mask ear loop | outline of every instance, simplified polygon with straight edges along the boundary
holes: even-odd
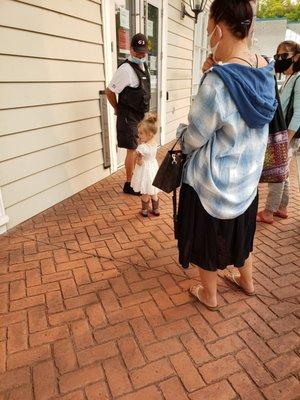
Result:
[[[218,26],[220,25],[216,25],[215,29],[214,30],[211,35],[211,38],[217,29],[219,34],[219,39],[215,46],[212,49],[211,47],[212,53],[212,57],[214,61],[214,62],[218,63],[217,62],[214,56],[214,55],[216,52],[218,47],[219,47],[221,40],[223,36],[223,33],[220,27]]]

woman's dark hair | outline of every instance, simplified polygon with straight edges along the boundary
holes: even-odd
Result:
[[[213,0],[210,10],[210,15],[217,25],[220,22],[224,22],[228,26],[232,33],[236,38],[243,39],[247,37],[254,17],[253,10],[251,3],[251,0]]]
[[[293,53],[294,55],[299,54],[300,54],[300,44],[294,41],[290,40],[287,40],[282,42],[278,45],[277,52],[278,54],[279,49],[283,47],[285,47],[288,51]]]

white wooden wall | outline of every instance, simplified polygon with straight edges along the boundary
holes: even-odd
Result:
[[[193,69],[195,62],[194,57],[194,43],[195,25],[194,20],[186,16],[183,20],[180,17],[182,0],[169,0],[168,13],[168,36],[167,65],[167,90],[169,94],[169,100],[167,101],[166,132],[166,142],[171,141],[174,137],[179,123],[186,123],[191,103],[193,76]],[[192,13],[189,5],[189,1],[185,1],[187,10],[191,15]],[[208,10],[212,0],[208,0],[206,10]],[[206,35],[206,27],[202,30]],[[196,63],[197,69],[199,63]],[[204,19],[205,23],[208,20]]]
[[[186,16],[183,20],[180,19],[181,5],[181,0],[169,0],[168,15],[168,29],[167,68],[167,89],[169,96],[167,103],[166,130],[166,143],[175,137],[176,130],[180,122],[186,122],[190,106],[192,82],[193,55],[194,21]]]
[[[102,24],[101,19],[101,0],[0,0],[0,184],[5,210],[10,219],[10,228],[103,178],[109,171],[103,169],[100,117],[98,98],[98,91],[104,88],[104,70]]]

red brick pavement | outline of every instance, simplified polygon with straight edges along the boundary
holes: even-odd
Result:
[[[231,399],[254,400],[290,400],[299,398],[299,338],[300,330],[298,301],[300,296],[300,199],[294,166],[292,175],[293,191],[289,220],[277,220],[273,226],[259,225],[257,231],[254,261],[257,297],[250,298],[231,288],[220,278],[219,285],[220,312],[211,312],[205,309],[190,296],[187,289],[197,277],[196,269],[183,270],[178,267],[176,244],[173,238],[171,201],[168,195],[161,194],[162,212],[161,217],[144,219],[138,215],[140,199],[121,194],[123,175],[121,171],[79,193],[19,226],[0,239],[0,400],[46,400],[50,399],[79,400],[85,399],[156,400],[227,400]]]

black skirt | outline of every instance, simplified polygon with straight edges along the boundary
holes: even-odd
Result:
[[[253,249],[253,243],[256,227],[256,217],[258,206],[258,193],[249,208],[244,213],[236,218],[224,220],[212,217],[204,208],[195,190],[187,184],[183,184],[180,191],[177,232],[179,255],[179,260],[182,267],[188,268],[190,262],[208,271],[215,271],[219,269],[225,269],[228,265],[233,265],[237,267],[242,267],[249,256]]]

